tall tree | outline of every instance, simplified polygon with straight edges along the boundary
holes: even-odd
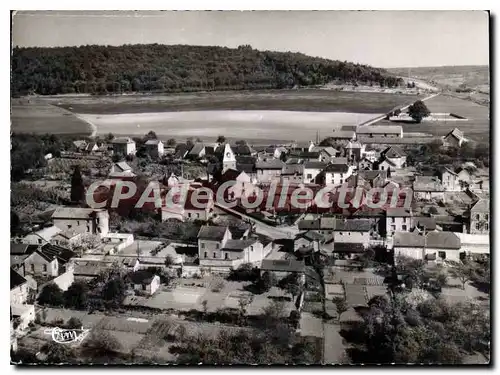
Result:
[[[430,115],[430,111],[425,104],[425,103],[420,100],[418,100],[408,108],[408,113],[417,123],[421,122],[423,118],[427,117]]]
[[[85,202],[85,189],[82,176],[81,173],[80,166],[76,165],[74,170],[71,181],[71,201],[75,203],[81,203]]]

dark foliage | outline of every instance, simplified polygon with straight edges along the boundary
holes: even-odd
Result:
[[[64,301],[63,294],[62,290],[54,283],[49,283],[43,288],[39,296],[37,301],[40,305],[59,306],[63,305]]]
[[[65,305],[68,308],[73,308],[78,310],[82,310],[86,309],[88,303],[87,298],[88,288],[86,284],[82,282],[74,282],[63,294]]]
[[[418,100],[408,108],[408,113],[417,123],[421,123],[422,119],[430,115],[430,111],[424,103],[423,101],[419,100]]]
[[[402,84],[402,80],[391,75],[384,70],[362,65],[313,57],[298,53],[288,53],[255,50],[248,46],[233,48],[208,46],[167,45],[152,44],[146,45],[59,47],[57,48],[14,48],[12,55],[12,96],[34,93],[44,95],[72,93],[86,93],[97,94],[152,91],[167,92],[285,88],[291,88],[297,85],[306,86],[324,84],[331,81],[374,83],[384,86],[392,87]]]
[[[85,189],[82,176],[81,171],[79,166],[75,166],[73,174],[71,180],[71,193],[70,197],[72,202],[79,203],[84,202],[85,198]]]

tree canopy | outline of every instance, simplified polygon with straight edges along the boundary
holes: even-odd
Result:
[[[234,48],[207,46],[168,45],[151,44],[145,45],[103,46],[92,45],[73,47],[42,48],[38,47],[23,48],[15,47],[12,53],[12,96],[31,94],[49,95],[71,93],[85,93],[98,94],[132,92],[186,92],[195,91],[292,88],[298,85],[302,86],[319,85],[336,80],[346,83],[357,82],[391,87],[403,84],[402,80],[393,76],[384,70],[363,65],[308,56],[300,53],[260,51],[247,46]]]
[[[430,115],[430,111],[424,103],[423,101],[419,100],[418,100],[408,108],[408,113],[417,123],[421,123],[422,119]]]

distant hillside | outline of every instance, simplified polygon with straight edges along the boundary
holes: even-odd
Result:
[[[63,47],[59,48],[14,48],[12,59],[12,95],[36,94],[47,95],[73,93],[86,93],[97,94],[152,91],[157,92],[174,92],[255,89],[275,89],[319,85],[333,81],[370,84],[391,87],[397,86],[402,82],[384,70],[368,66],[313,57],[298,53],[286,53],[254,50],[249,46],[241,46],[235,49],[224,47],[150,44],[144,45]]]

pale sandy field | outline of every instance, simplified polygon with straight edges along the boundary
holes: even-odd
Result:
[[[105,115],[99,114],[77,114],[78,117],[94,125],[97,129],[97,134],[105,134],[110,133],[124,135],[142,135],[151,130],[155,131],[158,135],[172,137],[215,137],[222,135],[244,139],[276,139],[301,141],[315,139],[317,130],[323,137],[342,125],[353,125],[362,123],[381,114],[365,114],[341,112],[309,112],[258,110],[215,110],[213,111],[198,111],[120,114]]]

